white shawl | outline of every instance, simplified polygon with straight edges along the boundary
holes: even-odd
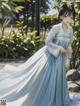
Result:
[[[47,38],[45,39],[45,43],[47,47],[47,49],[50,53],[56,57],[58,56],[60,49],[61,48],[63,47],[58,45],[57,44],[52,42],[53,39],[55,39],[56,34],[59,33],[60,29],[60,24],[58,24],[53,26],[48,34]],[[66,65],[68,65],[70,61],[72,54],[72,53],[68,51],[65,53],[64,60],[66,61],[64,61]],[[69,48],[72,48],[73,36],[73,30],[71,26],[70,29],[70,43]]]

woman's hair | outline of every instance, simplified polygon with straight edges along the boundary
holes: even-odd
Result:
[[[58,18],[60,19],[60,16],[66,16],[66,15],[70,16],[72,14],[73,15],[73,19],[75,19],[75,17],[76,13],[74,8],[74,4],[68,5],[65,3],[60,7],[59,12]]]

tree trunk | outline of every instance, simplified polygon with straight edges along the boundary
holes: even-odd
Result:
[[[40,34],[40,0],[36,0],[35,5],[35,28],[37,32],[36,35],[39,36]]]

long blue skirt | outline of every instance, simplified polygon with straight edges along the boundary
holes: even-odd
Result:
[[[60,54],[56,57],[55,57],[48,52],[45,45],[40,49],[25,62],[22,65],[18,66],[14,66],[7,64],[6,64],[4,68],[0,70],[0,100],[6,100],[6,106],[80,106],[80,100],[74,100],[70,98],[68,89],[67,85],[66,76],[66,71],[64,61],[64,55]]]

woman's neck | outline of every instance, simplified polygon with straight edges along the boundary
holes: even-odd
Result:
[[[70,25],[68,25],[63,22],[62,23],[62,28],[65,33],[68,32],[69,26]]]

